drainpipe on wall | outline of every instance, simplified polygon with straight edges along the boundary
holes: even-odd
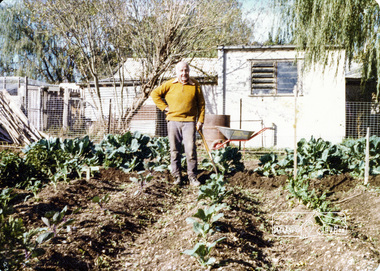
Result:
[[[24,100],[25,98],[24,102],[25,110],[25,114],[28,118],[28,108],[29,104],[28,100],[29,96],[28,85],[28,77],[25,77],[25,91]]]
[[[222,54],[222,65],[223,63],[222,72],[222,82],[223,100],[223,105],[222,112],[224,116],[226,113],[226,56],[224,48],[224,45],[223,45],[221,50]]]

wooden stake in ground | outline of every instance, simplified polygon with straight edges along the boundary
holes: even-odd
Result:
[[[364,185],[366,185],[368,184],[369,174],[369,145],[370,129],[371,128],[367,127],[366,142],[365,162],[365,168],[364,181]]]
[[[295,181],[297,177],[297,131],[297,103],[298,89],[296,85],[294,88],[294,126],[294,168],[293,177]]]

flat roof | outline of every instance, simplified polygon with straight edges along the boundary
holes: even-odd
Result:
[[[251,45],[247,45],[227,46],[222,46],[224,45],[216,47],[219,50],[286,50],[295,49],[298,48],[294,45]]]

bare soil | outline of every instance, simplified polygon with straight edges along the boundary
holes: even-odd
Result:
[[[43,188],[36,198],[31,197],[24,201],[29,192],[23,190],[15,203],[16,214],[23,219],[27,229],[44,227],[41,217],[45,216],[47,211],[59,211],[68,206],[67,218],[76,219],[69,233],[64,229],[58,229],[57,236],[43,244],[46,254],[31,263],[29,270],[206,270],[194,258],[181,253],[187,249],[191,249],[198,240],[190,225],[185,222],[186,218],[191,217],[201,205],[197,200],[198,189],[187,185],[177,187],[172,185],[173,180],[168,173],[154,173],[154,179],[143,186],[131,181],[129,177],[137,177],[136,173],[127,174],[115,169],[103,169],[89,180],[81,179],[59,183],[56,187],[49,185]],[[232,195],[225,201],[231,208],[223,211],[224,216],[218,223],[218,231],[215,235],[215,239],[223,236],[228,237],[216,246],[211,254],[217,261],[212,270],[375,270],[380,264],[380,176],[371,177],[369,186],[363,186],[361,181],[346,175],[333,176],[311,182],[311,188],[329,190],[328,198],[344,216],[344,230],[338,233],[308,234],[297,232],[296,236],[280,235],[273,226],[289,223],[295,213],[307,221],[313,213],[309,208],[290,198],[286,187],[288,179],[284,176],[269,178],[258,175],[248,166],[246,171],[228,176],[228,188],[232,190]],[[101,205],[92,201],[95,196],[103,197],[106,193],[110,197],[108,202]],[[321,227],[315,223],[309,223],[307,233],[318,233]],[[209,177],[210,172],[201,172],[199,178],[203,183]]]

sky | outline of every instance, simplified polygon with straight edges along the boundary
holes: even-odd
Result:
[[[272,11],[270,4],[273,2],[270,0],[237,0],[242,3],[243,7],[243,11],[245,16],[255,21],[255,36],[254,40],[259,42],[263,42],[267,40],[268,36],[268,32],[271,30],[272,24],[275,18]],[[2,4],[10,4],[15,2],[17,0],[4,0]],[[376,0],[376,1],[380,1],[380,0]]]
[[[263,42],[267,40],[268,34],[271,30],[273,22],[275,19],[272,9],[270,5],[272,1],[264,0],[239,0],[243,6],[243,11],[245,16],[255,21],[255,28],[254,33],[255,37],[254,40],[259,42]]]

